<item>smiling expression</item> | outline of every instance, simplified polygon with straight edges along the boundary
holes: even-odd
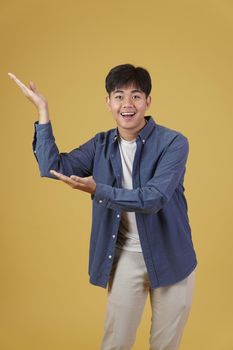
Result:
[[[126,87],[122,87],[111,92],[110,97],[108,95],[106,98],[107,105],[113,116],[116,121],[119,132],[123,138],[130,140],[135,138],[140,130],[144,127],[145,123],[145,111],[149,108],[151,101],[151,96],[146,97],[145,93],[141,90],[133,85],[131,85]]]

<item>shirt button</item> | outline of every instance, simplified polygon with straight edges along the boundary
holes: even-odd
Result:
[[[145,143],[145,139],[143,139],[142,142]]]
[[[117,214],[117,218],[120,218],[120,216],[121,215]]]
[[[34,153],[36,153],[36,150],[34,150]]]
[[[115,235],[112,235],[112,238],[115,238]]]
[[[113,256],[109,255],[109,259],[113,258],[111,257]]]
[[[100,199],[99,202],[100,203],[102,203],[104,201]]]

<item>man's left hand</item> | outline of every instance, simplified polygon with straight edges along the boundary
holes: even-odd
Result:
[[[96,190],[96,184],[92,176],[88,177],[80,177],[73,175],[72,175],[69,177],[61,173],[57,172],[54,170],[50,170],[50,173],[57,177],[59,179],[67,184],[74,189],[83,190],[81,191],[87,192],[91,194],[94,194]]]

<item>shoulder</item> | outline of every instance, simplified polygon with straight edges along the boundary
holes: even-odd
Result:
[[[168,137],[173,137],[180,136],[182,139],[182,137],[187,138],[187,136],[182,132],[178,130],[156,123],[156,127],[157,131],[161,136]]]
[[[180,131],[163,125],[156,123],[155,133],[158,140],[160,140],[160,142],[162,142],[167,145],[174,142],[177,143],[184,144],[188,145],[188,138],[184,133]]]

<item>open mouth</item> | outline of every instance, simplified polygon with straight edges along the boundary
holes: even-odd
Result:
[[[120,113],[123,118],[127,120],[129,120],[133,118],[136,113],[134,112],[124,112]]]

